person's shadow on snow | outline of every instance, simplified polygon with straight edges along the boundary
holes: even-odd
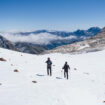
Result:
[[[36,74],[36,76],[40,76],[41,77],[46,76],[42,74]]]
[[[56,77],[56,79],[63,79],[60,77]]]
[[[43,77],[46,75],[40,74],[36,74],[36,76]],[[56,79],[63,79],[60,77],[56,77]]]

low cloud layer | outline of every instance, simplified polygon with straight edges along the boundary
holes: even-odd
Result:
[[[12,42],[25,42],[37,44],[42,44],[47,45],[45,44],[50,44],[51,41],[58,40],[65,40],[76,39],[77,37],[76,36],[62,37],[59,36],[46,33],[36,34],[31,34],[27,36],[23,36],[20,34],[15,34],[14,36],[14,33],[1,33],[1,35],[7,39]]]

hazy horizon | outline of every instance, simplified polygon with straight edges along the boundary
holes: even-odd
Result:
[[[0,33],[12,33],[25,32],[31,32],[41,30],[53,31],[51,32],[55,31],[59,31],[64,32],[62,31],[67,32],[74,32],[78,30],[88,30],[89,28],[96,27],[101,28],[101,29],[105,27],[92,26],[92,27],[85,28],[83,29],[84,28],[79,29],[81,28],[76,29],[69,31],[71,30],[59,30],[55,29],[57,30],[45,29],[35,29],[27,30],[25,29],[21,30],[23,29],[19,30],[16,29],[12,30],[0,30]]]

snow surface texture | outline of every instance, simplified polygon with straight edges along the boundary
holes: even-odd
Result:
[[[0,48],[0,57],[2,57],[7,60],[6,62],[0,61],[0,105],[104,105],[105,97],[105,51],[103,51],[92,53],[78,55],[60,54],[56,54],[40,55],[40,56],[25,54],[18,52],[16,52]],[[45,62],[48,56],[49,57],[50,57],[53,63],[53,76],[51,77],[47,76],[46,73],[46,66]],[[69,73],[70,78],[67,80],[63,78],[62,66],[63,66],[65,61],[68,61],[69,65],[70,65],[71,69]],[[19,72],[13,72],[16,68]],[[38,83],[33,83],[32,81],[36,81]]]

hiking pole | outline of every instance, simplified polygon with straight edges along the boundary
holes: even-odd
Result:
[[[68,70],[68,74],[70,79],[71,79],[71,74],[70,70]]]
[[[61,77],[63,77],[62,74],[63,76],[62,72],[63,74],[63,70],[61,70]]]

